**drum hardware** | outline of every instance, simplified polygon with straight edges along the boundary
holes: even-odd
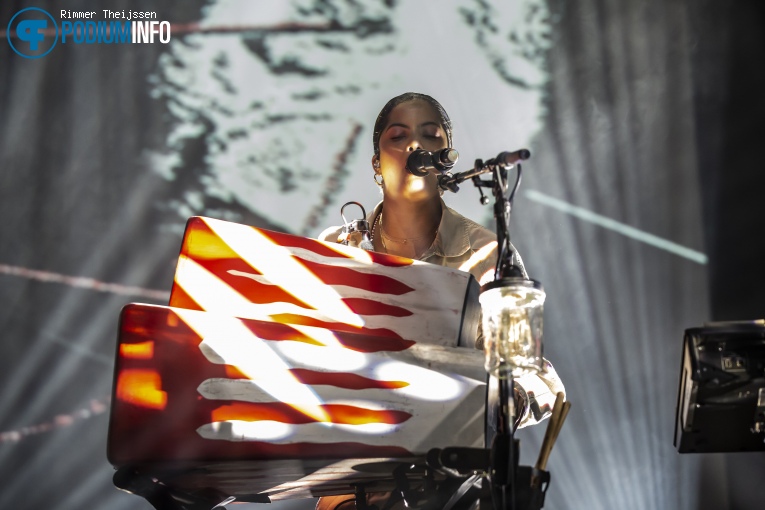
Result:
[[[413,490],[406,475],[406,473],[412,470],[415,466],[402,464],[394,469],[393,475],[396,485],[396,491],[400,496],[407,508],[415,507],[423,495]]]
[[[358,510],[379,510],[376,505],[369,505],[367,502],[367,494],[365,490],[365,484],[353,484],[355,491],[355,508]]]
[[[196,491],[192,494],[181,491],[176,488],[170,488],[153,475],[142,473],[139,469],[132,466],[123,466],[116,471],[113,477],[113,483],[119,489],[142,497],[156,509],[161,510],[165,509],[182,510],[213,510],[223,508],[237,499],[232,496],[227,496],[216,491]],[[248,502],[259,503],[270,503],[269,497],[261,495],[253,495],[247,498]]]
[[[462,480],[457,490],[451,489],[451,496],[443,510],[458,510],[471,508],[478,499],[480,509],[489,508],[501,509],[536,510],[543,508],[545,495],[550,481],[550,472],[530,467],[518,465],[518,441],[514,440],[514,448],[515,458],[511,469],[509,469],[507,453],[511,450],[506,443],[507,435],[497,435],[490,449],[472,448],[455,448],[433,449],[429,451],[427,457],[428,465],[435,470]],[[508,486],[513,489],[514,501],[513,505],[508,505],[507,496]],[[512,471],[513,479],[508,478]]]

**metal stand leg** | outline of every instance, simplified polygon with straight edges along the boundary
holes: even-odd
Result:
[[[213,510],[217,508],[222,508],[227,504],[233,502],[235,498],[231,497],[221,500],[217,498],[207,498],[181,493],[171,490],[152,476],[141,473],[128,465],[117,470],[113,478],[113,483],[118,488],[145,498],[156,510]]]
[[[368,505],[366,495],[365,489],[363,484],[355,485],[355,506],[357,510],[378,510],[377,506],[373,505]]]

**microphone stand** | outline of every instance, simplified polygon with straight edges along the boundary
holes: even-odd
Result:
[[[516,265],[517,255],[510,242],[509,227],[513,200],[521,181],[522,169],[519,161],[530,156],[529,150],[522,150],[515,153],[502,152],[495,158],[485,162],[480,159],[476,160],[473,169],[452,175],[448,173],[439,176],[438,182],[440,189],[457,192],[460,183],[470,179],[479,190],[481,196],[480,201],[484,206],[490,201],[484,194],[482,188],[491,188],[494,199],[494,212],[498,249],[498,255],[494,278],[495,282],[504,278],[528,278],[522,265]],[[512,369],[503,371],[508,376],[498,379],[498,399],[496,423],[497,429],[489,447],[489,482],[493,508],[505,510],[514,510],[516,506],[515,489],[519,458],[516,441],[514,437],[516,415]],[[511,189],[508,183],[508,169],[517,168],[517,177]],[[480,176],[489,173],[493,174],[491,180],[482,180]]]
[[[500,496],[502,509],[516,509],[515,489],[516,473],[518,465],[518,455],[516,442],[514,437],[516,414],[512,370],[506,370],[507,377],[499,379],[499,410],[497,435],[493,438],[490,456],[492,468],[489,479],[494,497]],[[517,170],[517,176],[512,191],[508,191],[507,171],[514,166],[500,164],[501,155],[485,164],[477,159],[475,167],[481,169],[488,169],[492,174],[492,180],[484,181],[479,177],[484,171],[469,176],[481,194],[481,204],[488,201],[480,188],[491,187],[494,198],[494,211],[498,248],[498,256],[495,271],[495,281],[503,278],[525,276],[519,267],[514,264],[516,254],[510,242],[509,227],[513,199],[521,181],[522,169],[520,163],[514,165]]]

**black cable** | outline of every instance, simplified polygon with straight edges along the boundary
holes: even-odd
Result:
[[[513,199],[516,192],[519,187],[521,180],[522,168],[520,163],[518,163],[514,166],[517,168],[517,176],[515,184],[511,193],[508,199],[508,203],[512,204]]]

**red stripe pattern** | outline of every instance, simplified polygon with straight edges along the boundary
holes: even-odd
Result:
[[[453,413],[471,406],[482,407],[483,399],[464,378],[442,375],[411,351],[419,340],[452,346],[458,339],[469,274],[441,267],[206,218],[189,219],[168,307],[134,304],[123,309],[115,370],[115,391],[107,453],[112,464],[216,460],[339,459],[411,456],[422,441],[439,438],[435,416]],[[474,439],[463,431],[460,438],[443,437],[444,444],[471,444]]]

